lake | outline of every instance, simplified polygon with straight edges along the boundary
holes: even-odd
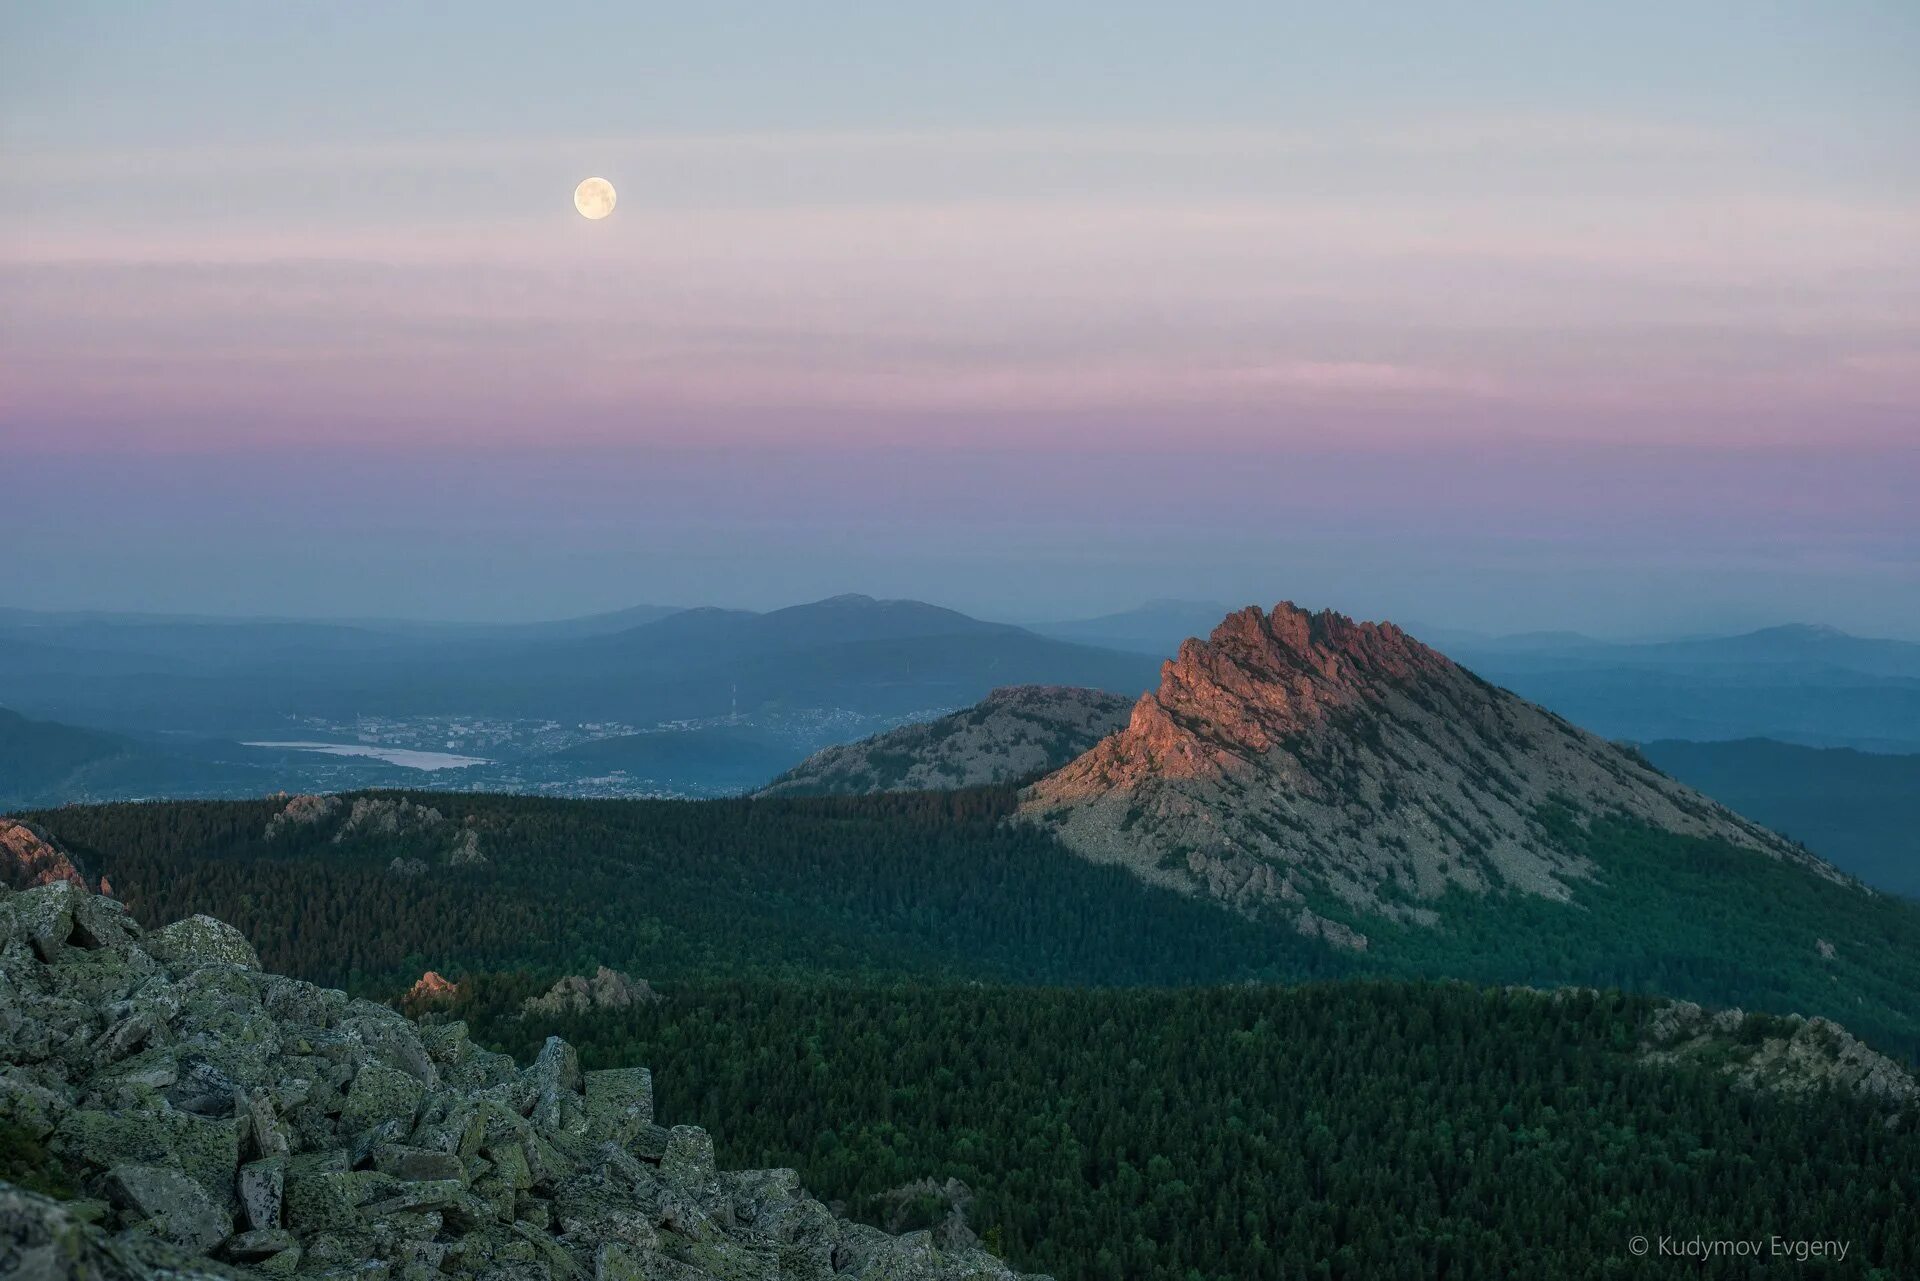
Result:
[[[339,756],[374,758],[398,766],[426,771],[462,768],[490,763],[487,759],[435,751],[428,751],[361,744],[344,744],[298,741],[256,741],[243,744],[255,748],[300,750]]]

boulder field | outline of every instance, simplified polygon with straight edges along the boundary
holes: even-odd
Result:
[[[0,1133],[7,1147],[0,1185],[0,1276],[101,1281],[192,1277],[491,1278],[500,1281],[771,1281],[1009,1281],[1017,1275],[984,1251],[943,1247],[926,1232],[897,1236],[840,1219],[804,1192],[793,1170],[721,1171],[705,1130],[656,1123],[647,1068],[583,1071],[571,1046],[552,1037],[530,1067],[472,1043],[462,1022],[413,1022],[390,1008],[263,970],[249,942],[228,924],[199,915],[147,933],[120,903],[63,879],[20,892],[0,888]]]

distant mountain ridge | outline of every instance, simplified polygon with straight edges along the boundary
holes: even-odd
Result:
[[[1332,612],[1311,613],[1284,602],[1269,613],[1253,607],[1228,616],[1205,641],[1191,640],[1164,666],[1160,688],[1140,698],[1126,728],[1026,791],[1021,813],[1053,830],[1067,847],[1095,861],[1119,863],[1148,881],[1213,897],[1245,912],[1286,914],[1301,930],[1349,946],[1366,946],[1365,930],[1325,914],[1437,925],[1447,893],[1522,893],[1563,900],[1602,870],[1549,831],[1540,814],[1552,806],[1587,814],[1623,814],[1664,831],[1721,841],[1837,881],[1839,873],[1781,838],[1663,776],[1633,755],[1485,682],[1390,624],[1358,623]]]
[[[1152,683],[1154,663],[1145,657],[1073,644],[928,604],[848,595],[769,612],[711,609],[678,610],[636,626],[571,634],[385,634],[328,625],[109,627],[72,630],[0,625],[0,700],[31,715],[127,732],[165,729],[242,738],[298,715],[348,719],[363,713],[397,716],[450,714],[651,722],[716,717],[763,707],[829,707],[876,715],[900,715],[973,702],[998,686],[1021,683],[1093,686],[1132,696]]]
[[[1159,658],[1176,650],[1186,638],[1205,635],[1229,607],[1217,603],[1180,600],[1152,600],[1134,608],[1091,618],[1034,624],[1031,629],[1043,635],[1098,646],[1153,654]]]
[[[1448,645],[1448,653],[1481,674],[1607,737],[1644,742],[1661,739],[1724,740],[1761,737],[1819,747],[1850,747],[1893,752],[1920,752],[1920,643],[1859,637],[1819,624],[1789,624],[1736,635],[1638,643],[1611,643],[1580,637],[1463,638]]]

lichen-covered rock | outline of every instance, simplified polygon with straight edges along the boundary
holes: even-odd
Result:
[[[0,1183],[0,1273],[63,1281],[154,1281],[208,1277],[501,1278],[643,1278],[647,1281],[748,1281],[846,1277],[880,1281],[1005,1281],[1015,1275],[956,1233],[900,1237],[843,1221],[805,1195],[793,1171],[719,1171],[710,1135],[696,1127],[655,1125],[651,1075],[643,1068],[583,1072],[573,1048],[553,1037],[527,1068],[473,1045],[460,1023],[416,1025],[392,1010],[262,971],[247,940],[221,922],[199,916],[144,935],[120,906],[64,880],[0,897],[0,1116],[42,1141],[86,1200],[61,1203]]]
[[[590,1137],[597,1141],[626,1145],[654,1120],[651,1072],[646,1067],[592,1071],[584,1074],[585,1107]]]
[[[108,1237],[96,1224],[102,1206],[94,1202],[65,1203],[0,1181],[0,1276],[31,1281],[210,1281],[237,1276],[236,1272],[193,1256],[158,1238],[124,1234],[118,1239]]]
[[[257,954],[244,935],[230,925],[206,915],[196,915],[173,923],[155,932],[146,939],[146,950],[177,975],[207,964],[235,965],[254,970],[261,969]]]
[[[660,1167],[662,1178],[671,1186],[678,1189],[698,1188],[714,1175],[714,1153],[711,1137],[704,1129],[683,1125],[672,1127]]]
[[[247,1224],[256,1231],[277,1229],[281,1226],[285,1192],[285,1175],[287,1160],[284,1156],[273,1156],[244,1164],[237,1173],[236,1197]]]
[[[111,1202],[139,1221],[138,1228],[186,1249],[205,1252],[232,1234],[232,1217],[210,1197],[200,1185],[177,1170],[153,1166],[123,1165],[109,1171],[102,1186]]]
[[[82,886],[63,879],[19,893],[8,892],[0,901],[0,948],[28,947],[42,962],[73,959],[68,953],[123,948],[140,935],[139,927],[116,900],[91,894]]]

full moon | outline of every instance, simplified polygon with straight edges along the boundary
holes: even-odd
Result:
[[[606,217],[613,211],[616,201],[616,192],[611,183],[600,177],[591,177],[579,183],[574,193],[574,204],[579,213],[590,220],[598,220]]]

